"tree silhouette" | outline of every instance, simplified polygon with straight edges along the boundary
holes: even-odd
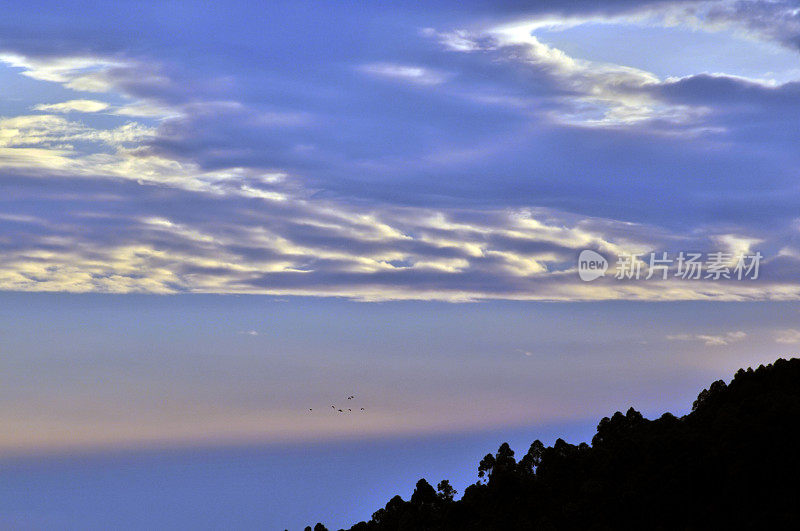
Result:
[[[416,485],[410,500],[412,504],[419,505],[435,505],[438,500],[438,497],[436,491],[425,479],[420,479]]]
[[[445,503],[452,502],[457,491],[450,485],[449,481],[445,479],[439,482],[437,486],[438,495],[441,501]]]
[[[615,529],[797,529],[800,522],[800,408],[800,359],[778,360],[772,365],[738,371],[729,385],[720,380],[700,392],[689,414],[679,418],[667,412],[655,420],[647,420],[633,407],[600,420],[591,444],[572,445],[559,438],[551,447],[536,439],[518,463],[508,443],[503,443],[494,454],[487,454],[478,465],[478,482],[466,488],[460,500],[454,500],[455,491],[446,480],[438,483],[438,494],[425,479],[419,480],[409,502],[396,495],[367,522],[357,523],[350,531],[453,531]]]

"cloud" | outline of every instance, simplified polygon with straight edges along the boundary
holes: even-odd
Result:
[[[648,72],[631,67],[597,62],[572,57],[563,51],[543,43],[533,34],[533,30],[546,22],[535,20],[530,22],[508,24],[490,28],[472,34],[464,31],[452,33],[426,33],[437,37],[442,44],[453,52],[489,54],[502,61],[515,63],[546,79],[560,89],[554,94],[561,105],[554,105],[547,115],[556,120],[589,126],[628,123],[650,118],[663,111],[655,109],[657,103],[642,87],[657,83],[659,78]]]
[[[744,340],[748,335],[742,331],[736,331],[717,335],[705,334],[690,334],[668,335],[667,339],[671,341],[699,341],[708,346],[724,346]]]
[[[406,65],[386,63],[374,63],[363,65],[358,69],[365,73],[374,76],[387,78],[419,85],[437,85],[445,82],[448,76],[447,74],[419,66]]]
[[[7,63],[13,67],[22,69],[22,74],[36,80],[60,83],[67,87],[78,91],[95,92],[106,92],[111,89],[111,84],[106,77],[107,73],[114,68],[124,66],[124,63],[102,58],[89,56],[35,56],[12,53],[0,53],[0,61]]]
[[[176,110],[150,102],[138,102],[121,106],[110,111],[114,114],[139,118],[175,118],[179,116]]]
[[[53,104],[38,104],[33,107],[33,110],[60,113],[78,112],[87,113],[94,113],[109,109],[109,104],[94,100],[83,100],[71,100],[64,102]]]
[[[191,160],[182,160],[144,148],[156,136],[163,138],[168,132],[130,122],[112,129],[99,129],[55,115],[24,115],[0,120],[0,149],[5,150],[0,165],[32,177],[59,176],[71,192],[44,211],[81,213],[52,218],[38,207],[11,215],[0,287],[13,290],[143,292],[169,293],[179,291],[341,296],[365,300],[406,299],[477,300],[491,298],[550,300],[641,299],[647,300],[792,298],[799,290],[781,274],[770,279],[770,284],[695,283],[629,284],[601,281],[588,287],[574,275],[575,255],[585,247],[616,255],[627,250],[645,251],[679,243],[689,248],[720,246],[726,249],[747,249],[761,239],[733,233],[711,234],[696,240],[660,229],[607,219],[571,215],[555,209],[506,208],[498,209],[396,206],[372,207],[309,194],[297,179],[284,173],[250,168],[206,169]],[[195,108],[192,117],[224,112],[238,120],[242,105],[220,102]],[[304,118],[272,113],[248,118],[257,122],[265,120],[277,127],[302,127]],[[74,190],[85,190],[81,197],[92,198],[92,190],[103,190],[101,198],[114,197],[114,212],[124,208],[124,215],[110,211],[103,201],[71,200]],[[32,194],[36,198],[37,180],[19,179],[9,195]],[[48,196],[58,193],[57,182],[48,181]]]
[[[706,22],[713,27],[725,27],[729,26],[737,28],[749,35],[759,38],[778,42],[788,47],[796,50],[800,49],[800,14],[796,1],[788,0],[775,0],[765,1],[756,0],[750,1],[708,3],[708,10],[705,14]]]
[[[775,337],[775,342],[783,344],[795,344],[800,343],[800,330],[792,329],[784,329],[776,332]]]
[[[7,197],[39,197],[35,202],[5,203],[3,219],[4,251],[0,255],[0,288],[19,291],[180,292],[248,293],[347,297],[362,300],[425,299],[460,301],[491,299],[549,300],[603,300],[608,299],[675,300],[700,299],[743,300],[797,297],[799,290],[792,280],[792,270],[756,282],[714,281],[620,282],[607,277],[590,284],[580,281],[574,268],[579,249],[592,248],[609,256],[629,250],[657,248],[680,237],[610,221],[585,219],[551,210],[436,210],[412,207],[385,207],[379,211],[331,200],[304,196],[287,180],[253,182],[255,177],[243,172],[217,181],[182,182],[151,175],[152,184],[141,184],[132,179],[85,177],[53,181],[20,177],[6,183]],[[281,199],[254,193],[262,185]],[[687,247],[698,248],[703,242],[683,238]]]
[[[78,26],[54,41],[5,28],[2,57],[11,76],[15,71],[59,94],[36,105],[0,119],[0,161],[5,196],[28,198],[5,209],[0,288],[20,290],[202,292],[337,296],[368,300],[407,298],[463,300],[494,298],[549,300],[791,299],[798,297],[796,239],[797,169],[797,83],[771,85],[731,76],[699,73],[665,80],[642,68],[585,59],[546,43],[530,33],[536,28],[566,28],[588,23],[712,28],[707,4],[611,2],[535,3],[502,7],[485,17],[451,17],[452,10],[408,13],[415,24],[393,22],[371,9],[357,24],[344,14],[338,20],[275,18],[268,31],[244,17],[236,19],[236,34],[208,32],[219,20],[200,12],[196,25],[179,32],[143,22],[134,36],[123,28],[93,34]],[[587,247],[609,255],[625,250],[742,250],[764,247],[763,279],[759,282],[623,283],[604,278],[588,286],[574,272],[576,254]],[[102,116],[67,114],[107,99]],[[261,60],[229,61],[245,42]],[[105,94],[88,101],[86,91]]]

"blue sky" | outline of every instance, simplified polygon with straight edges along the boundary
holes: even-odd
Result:
[[[346,441],[524,429],[593,420],[633,404],[650,415],[687,406],[701,387],[742,367],[790,355],[800,342],[796,302],[800,296],[800,5],[795,1],[615,1],[431,2],[424,3],[222,2],[202,6],[188,2],[11,2],[0,19],[0,316],[0,454],[180,445]],[[577,273],[577,255],[587,248],[609,258],[630,253],[719,252],[763,256],[759,279],[618,281],[610,276],[584,283]],[[369,413],[345,418],[327,413],[329,405],[354,392]]]

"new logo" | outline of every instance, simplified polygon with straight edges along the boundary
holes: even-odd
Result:
[[[608,261],[601,254],[589,249],[581,251],[578,260],[578,273],[581,280],[588,282],[596,279],[604,275],[608,268]]]

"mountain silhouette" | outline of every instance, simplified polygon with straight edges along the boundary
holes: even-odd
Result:
[[[434,487],[422,478],[408,501],[396,495],[367,522],[356,523],[349,531],[470,530],[612,530],[800,529],[800,359],[778,360],[774,364],[738,371],[729,385],[720,379],[700,393],[689,414],[679,418],[669,413],[650,421],[632,408],[601,420],[591,444],[571,445],[560,439],[549,447],[536,440],[518,460],[507,443],[502,444],[495,454],[487,454],[478,465],[478,482],[466,488],[461,500],[454,500],[455,491],[446,480]]]

